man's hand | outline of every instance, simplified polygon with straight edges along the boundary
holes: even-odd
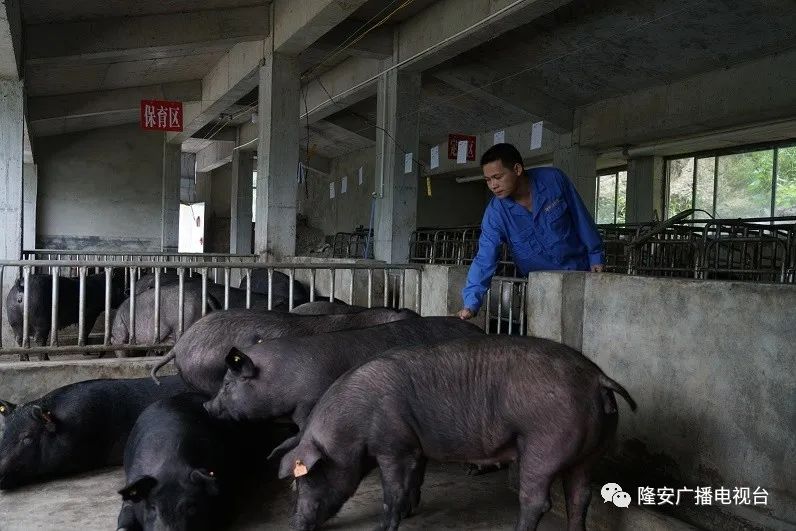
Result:
[[[602,273],[604,270],[604,265],[602,264],[595,264],[591,266],[591,272]]]
[[[468,320],[475,316],[474,312],[467,308],[462,308],[457,314],[458,317],[463,320]]]

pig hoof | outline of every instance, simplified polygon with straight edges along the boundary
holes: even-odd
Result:
[[[30,361],[29,355],[27,354],[20,354],[19,356],[19,360],[23,362]]]
[[[39,360],[42,361],[48,361],[50,360],[49,356],[45,353],[39,355]]]

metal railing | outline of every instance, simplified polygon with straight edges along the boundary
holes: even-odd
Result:
[[[340,232],[335,234],[332,246],[332,258],[359,258],[374,259],[374,252],[373,233],[371,230],[370,237],[366,231],[356,231],[352,233]]]
[[[413,232],[410,238],[410,263],[460,265],[469,265],[477,254],[479,237],[481,233],[480,226],[465,226],[461,227],[430,229],[419,229]],[[498,264],[497,274],[504,276],[515,276],[517,272],[508,246],[504,244],[501,249],[501,254]]]
[[[102,260],[21,260],[17,261],[0,261],[0,287],[13,276],[18,297],[15,307],[19,315],[17,346],[11,347],[0,325],[0,354],[18,354],[23,362],[33,353],[47,360],[48,354],[126,352],[168,350],[191,323],[186,323],[186,295],[200,298],[197,319],[205,315],[215,299],[218,309],[234,307],[273,309],[278,305],[292,311],[294,300],[294,280],[303,279],[308,283],[308,300],[341,298],[371,308],[378,302],[387,307],[412,307],[419,312],[421,305],[422,267],[414,265],[322,263],[308,264],[282,263],[181,262],[139,261],[134,262]],[[177,322],[172,337],[164,337],[160,327],[166,288],[174,303],[174,290],[162,283],[167,270],[176,272],[176,278],[167,279],[176,286]],[[274,300],[274,274],[277,270],[288,276],[287,301]],[[121,313],[127,320],[128,338],[122,343],[112,341],[112,323]],[[66,293],[77,300],[77,319],[69,324],[58,321],[64,314],[73,315],[66,302],[60,299]],[[136,319],[142,315],[152,315],[152,324],[148,338],[138,337]],[[34,301],[30,298],[34,270],[45,270],[53,273],[36,279],[38,288],[44,287],[45,294]],[[267,277],[267,295],[252,290],[252,275],[264,270]],[[77,333],[70,345],[61,345],[58,328],[77,325]],[[90,316],[98,320],[101,310],[104,316],[102,333],[93,336],[87,313],[89,304],[93,312]],[[146,271],[151,272],[152,288],[138,292],[136,283]],[[114,301],[122,286],[118,283],[123,275],[128,299],[115,305],[119,309],[114,316]],[[139,309],[147,314],[138,314],[136,308],[147,292],[151,290],[152,306]],[[89,270],[102,270],[102,288],[97,288],[94,278],[89,279]],[[240,271],[242,288],[232,287],[232,271]],[[0,316],[8,313],[5,292],[0,299]],[[61,276],[61,271],[77,270],[77,279]],[[31,345],[31,331],[34,325],[33,316],[38,326],[34,337],[35,345]],[[223,284],[211,283],[210,276],[223,278]],[[198,279],[188,277],[189,270],[197,273]],[[30,314],[35,301],[35,316]],[[48,330],[45,338],[41,328]],[[326,293],[319,297],[318,289]]]
[[[528,278],[500,277],[493,277],[491,287],[485,295],[484,308],[484,331],[488,334],[527,335],[526,319]]]

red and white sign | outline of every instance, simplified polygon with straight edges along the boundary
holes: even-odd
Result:
[[[466,161],[476,161],[476,136],[463,135],[459,134],[449,134],[448,147],[448,159],[453,160],[457,159],[459,142],[467,141],[467,154]]]
[[[142,100],[140,108],[140,127],[145,130],[179,132],[183,131],[183,103],[176,101],[148,100]]]

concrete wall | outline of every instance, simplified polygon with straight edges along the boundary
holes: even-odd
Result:
[[[370,220],[372,197],[375,187],[374,167],[375,157],[375,148],[366,148],[332,160],[328,177],[312,172],[307,173],[306,188],[300,184],[298,194],[299,213],[307,217],[309,226],[321,230],[327,235],[333,235],[338,232],[351,232],[358,226],[367,227]],[[457,184],[452,174],[432,178],[432,198],[427,196],[425,177],[421,179],[418,191],[418,227],[437,227],[479,224],[489,195],[488,191],[482,182]],[[347,176],[347,193],[341,193],[341,180]],[[363,167],[363,185],[358,185],[358,169]],[[329,186],[333,181],[335,188],[335,198],[331,200]]]
[[[36,144],[38,171],[37,240],[38,248],[127,250],[156,251],[161,248],[161,231],[163,134],[139,131],[138,125],[124,125],[85,132],[39,138]]]
[[[639,486],[683,488],[699,486],[764,488],[769,492],[768,506],[719,505],[694,507],[693,500],[670,509],[674,516],[707,529],[792,529],[796,518],[796,470],[794,430],[796,426],[796,359],[793,354],[796,341],[796,287],[711,281],[695,281],[578,273],[535,273],[530,276],[528,321],[530,334],[557,340],[579,349],[628,390],[640,407],[635,414],[622,404],[618,443],[601,480],[618,482],[627,492],[636,493]]]
[[[206,205],[205,246],[205,252],[213,252],[228,253],[230,248],[230,218],[231,206],[230,202],[232,171],[232,164],[225,164],[214,169],[210,174],[210,193]]]
[[[158,361],[141,358],[120,360],[115,359],[36,362],[22,362],[0,363],[0,398],[19,404],[38,398],[59,387],[73,383],[98,378],[147,378],[151,369]],[[174,374],[173,365],[165,366],[163,374]]]
[[[35,164],[27,163],[23,165],[23,249],[31,249],[35,247],[36,235],[36,218],[37,196],[38,181],[37,168]]]

